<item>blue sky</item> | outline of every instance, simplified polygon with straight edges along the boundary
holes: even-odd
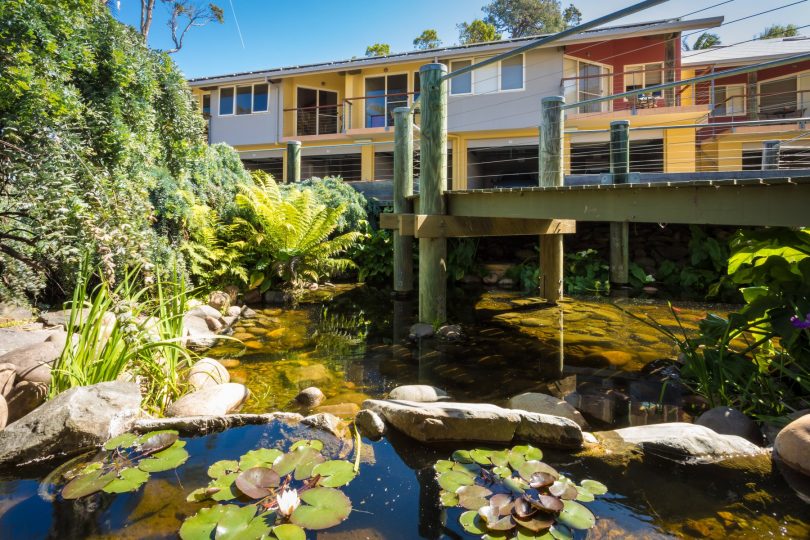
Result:
[[[484,0],[411,0],[407,3],[384,0],[215,0],[225,10],[225,23],[192,29],[186,38],[183,50],[173,56],[188,78],[349,58],[363,55],[367,45],[377,42],[389,43],[393,52],[412,50],[412,40],[427,28],[435,28],[446,46],[458,41],[457,23],[481,17]],[[728,44],[749,39],[771,24],[810,25],[810,2],[804,0],[792,6],[713,30]],[[730,0],[724,4],[690,16],[694,18],[723,15],[728,21],[794,3],[798,0]],[[723,0],[673,0],[628,18],[626,22],[676,17],[723,2]],[[632,4],[637,0],[578,0],[573,2],[582,12],[585,21]],[[159,0],[149,40],[152,47],[169,48],[166,7]],[[115,14],[124,22],[137,26],[140,15],[140,0],[120,0],[120,10]],[[810,27],[802,31],[810,36]]]

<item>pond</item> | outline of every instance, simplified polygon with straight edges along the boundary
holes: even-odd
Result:
[[[457,400],[501,403],[517,393],[534,390],[566,395],[583,412],[593,429],[690,419],[689,407],[676,391],[663,387],[657,370],[678,352],[652,329],[626,313],[650,316],[674,329],[678,326],[665,303],[622,298],[620,309],[604,299],[573,299],[554,309],[516,293],[457,289],[451,295],[451,320],[462,323],[463,338],[457,341],[407,339],[415,313],[414,301],[393,299],[387,291],[342,285],[292,309],[260,308],[257,317],[239,323],[235,334],[245,345],[230,341],[208,352],[228,364],[233,381],[244,381],[254,393],[246,412],[299,411],[293,399],[300,389],[316,384],[328,397],[320,409],[349,417],[368,397],[380,397],[395,386],[412,383],[432,384],[444,388]],[[667,466],[617,465],[608,461],[547,451],[544,460],[573,479],[593,478],[607,484],[610,492],[588,505],[598,518],[596,527],[578,538],[810,538],[810,510],[776,473],[765,478]],[[46,471],[30,467],[0,477],[0,539],[81,538],[175,538],[182,521],[205,505],[186,502],[188,493],[207,484],[207,467],[220,459],[236,459],[249,450],[268,447],[287,448],[291,440],[315,437],[325,440],[332,454],[354,460],[353,450],[329,435],[278,422],[264,426],[247,426],[187,440],[190,459],[177,470],[155,473],[139,492],[115,495],[101,494],[77,501],[46,501],[37,493]],[[347,521],[336,527],[308,535],[320,539],[358,539],[471,538],[457,522],[461,510],[441,508],[433,462],[448,458],[457,447],[422,447],[393,432],[379,442],[363,440],[361,474],[344,489],[355,508]],[[682,326],[692,330],[707,310],[722,313],[730,307],[699,304],[677,304]]]

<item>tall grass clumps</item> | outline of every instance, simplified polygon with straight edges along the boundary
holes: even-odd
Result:
[[[158,273],[156,277],[138,280],[138,270],[127,271],[121,281],[116,284],[84,262],[69,307],[69,337],[62,353],[52,366],[49,398],[71,388],[118,380],[133,380],[139,383],[144,394],[144,407],[150,413],[161,414],[167,405],[186,391],[185,374],[194,361],[193,356],[183,347],[183,318],[188,308],[188,295],[184,279],[176,272],[169,281]]]

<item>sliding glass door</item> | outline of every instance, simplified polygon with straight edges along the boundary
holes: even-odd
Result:
[[[365,78],[365,118],[364,127],[369,128],[392,127],[394,123],[393,118],[393,109],[408,105],[408,74],[399,74]]]
[[[300,136],[311,135],[336,134],[339,128],[337,98],[338,100],[338,92],[297,87],[297,106],[296,133]]]

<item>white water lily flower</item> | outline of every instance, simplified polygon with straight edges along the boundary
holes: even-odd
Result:
[[[290,516],[295,509],[300,505],[300,499],[297,490],[293,489],[291,490],[285,489],[282,493],[277,496],[278,511],[283,516]]]

